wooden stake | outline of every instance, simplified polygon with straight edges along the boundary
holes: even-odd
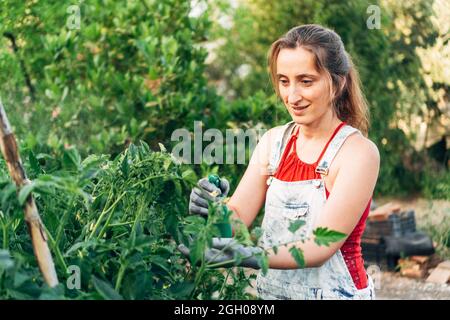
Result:
[[[48,246],[46,233],[35,203],[31,193],[25,202],[25,218],[32,241],[34,253],[36,257],[40,270],[43,275],[45,282],[51,287],[58,285],[58,281],[51,253]],[[0,100],[0,147],[7,164],[8,170],[19,191],[21,187],[29,183],[24,169],[22,164],[14,135],[12,131],[5,111],[2,103]]]

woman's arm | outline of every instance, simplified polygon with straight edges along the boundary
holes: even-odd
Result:
[[[270,147],[275,137],[275,130],[281,127],[276,127],[266,132],[261,138],[253,152],[248,166],[233,195],[227,203],[227,206],[234,212],[232,216],[233,219],[239,219],[243,221],[248,228],[255,219],[265,200],[266,192],[268,187],[266,183],[268,176],[267,168],[270,151]]]
[[[354,135],[349,137],[342,147],[342,161],[334,183],[332,191],[313,229],[317,227],[327,227],[328,229],[344,233],[348,236],[352,232],[359,221],[373,193],[379,172],[380,160],[378,149],[374,143],[360,135]],[[276,269],[297,269],[298,265],[289,252],[289,248],[295,246],[303,251],[305,263],[305,267],[318,267],[325,263],[344,244],[345,239],[338,242],[331,243],[329,247],[323,246],[318,246],[313,239],[304,242],[296,242],[290,243],[287,247],[283,246],[278,248],[277,255],[273,250],[269,250],[269,267]]]

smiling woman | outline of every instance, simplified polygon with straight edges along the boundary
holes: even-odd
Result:
[[[360,130],[366,136],[368,129],[368,107],[360,88],[359,75],[349,55],[345,50],[341,38],[334,32],[317,25],[306,25],[291,30],[284,36],[273,43],[269,52],[268,60],[271,78],[276,92],[286,105],[291,116],[295,116],[295,111],[314,102],[315,106],[314,110],[310,110],[311,116],[301,120],[308,123],[317,116],[323,115],[327,110],[335,113],[336,117]],[[332,111],[328,107],[332,104]]]
[[[259,268],[250,257],[264,249],[268,254],[269,270],[258,275],[257,286],[259,296],[264,299],[374,299],[374,286],[364,267],[360,244],[378,175],[380,162],[378,150],[374,143],[367,139],[368,125],[368,108],[361,90],[357,71],[344,47],[341,38],[333,31],[318,25],[303,25],[292,29],[272,44],[269,53],[269,68],[275,90],[292,118],[292,122],[271,129],[262,137],[254,151],[250,162],[236,190],[227,203],[228,208],[233,211],[233,218],[241,220],[250,227],[265,201],[265,213],[262,225],[263,233],[258,247],[245,247],[234,245],[227,251],[230,256],[246,254],[237,265],[254,268]],[[191,213],[200,213],[208,208],[208,202],[202,199],[201,189],[211,192],[215,188],[202,179],[191,195]],[[214,249],[224,249],[224,241],[215,241]],[[220,193],[230,190],[227,183],[227,187],[216,191]],[[324,243],[321,238],[325,233],[329,236]]]
[[[279,53],[276,66],[276,72],[277,86],[280,96],[287,107],[292,117],[299,121],[305,122],[306,108],[310,107],[308,111],[309,118],[314,118],[325,113],[328,110],[329,96],[323,92],[327,92],[329,85],[325,74],[321,74],[316,71],[314,54],[309,51],[301,47],[288,50],[283,50]]]

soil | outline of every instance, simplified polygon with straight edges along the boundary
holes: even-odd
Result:
[[[438,284],[427,282],[422,279],[412,279],[401,276],[399,273],[386,272],[382,272],[381,280],[379,285],[376,285],[375,294],[377,300],[450,300],[450,284]]]

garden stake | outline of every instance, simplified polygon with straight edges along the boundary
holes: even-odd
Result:
[[[47,285],[53,287],[57,285],[58,281],[51,253],[47,243],[47,237],[44,226],[41,220],[35,203],[31,193],[25,201],[25,218],[31,238],[34,252],[41,272]],[[0,100],[0,144],[1,150],[6,162],[8,170],[19,191],[21,187],[29,183],[24,169],[22,164],[14,135],[12,131],[5,111],[2,103]]]

